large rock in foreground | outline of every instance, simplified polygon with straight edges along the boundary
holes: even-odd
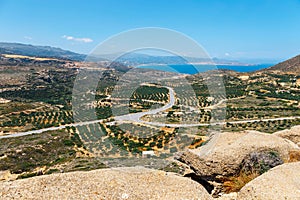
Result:
[[[206,145],[198,149],[185,152],[178,156],[178,160],[185,163],[191,167],[200,178],[209,181],[217,181],[224,178],[237,175],[241,169],[241,165],[245,159],[252,153],[258,152],[268,152],[272,155],[277,156],[283,161],[287,163],[290,159],[290,152],[300,152],[299,147],[291,141],[269,134],[262,133],[255,131],[244,131],[242,132],[228,132],[220,133],[216,139],[211,140],[207,147],[205,147]],[[206,151],[210,152],[206,155],[202,155]]]
[[[274,133],[274,135],[290,140],[295,143],[300,147],[300,126],[295,126],[290,129],[285,130]]]
[[[211,197],[201,185],[189,179],[181,177],[171,173],[143,168],[122,168],[104,169],[87,172],[76,172],[61,174],[56,174],[41,176],[20,180],[9,182],[0,182],[0,199],[135,199],[167,199],[165,200],[174,199],[211,199]]]
[[[300,162],[296,162],[294,163],[289,163],[278,166],[272,169],[260,176],[250,182],[244,186],[238,194],[238,198],[236,199],[243,200],[274,200],[272,199],[281,200],[293,200],[300,199]]]

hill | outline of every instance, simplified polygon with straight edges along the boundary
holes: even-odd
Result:
[[[299,73],[300,71],[300,55],[299,55],[297,56],[296,56],[292,58],[285,61],[279,63],[265,70],[278,70],[284,72],[288,72]]]
[[[36,46],[28,44],[14,43],[12,43],[0,42],[0,54],[13,54],[27,56],[44,57],[57,58],[70,60],[81,61],[85,59],[86,55],[75,53],[71,51],[61,49],[61,48],[52,47],[48,46]]]

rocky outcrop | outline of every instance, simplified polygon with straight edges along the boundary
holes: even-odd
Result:
[[[154,170],[138,167],[133,168],[116,168],[97,170],[86,172],[77,172],[47,175],[9,182],[0,182],[0,199],[168,199],[199,199],[208,200],[212,198],[203,187],[190,179],[181,177],[171,173],[167,173],[163,171]]]
[[[295,126],[290,129],[288,129],[274,133],[274,135],[287,139],[295,143],[300,147],[300,126]]]
[[[300,199],[300,162],[295,162],[293,163],[289,163],[278,166],[272,169],[260,176],[256,178],[244,186],[238,194],[238,198],[236,199],[243,200],[271,200],[275,199],[280,200],[293,200]]]
[[[220,180],[224,178],[236,175],[239,173],[242,161],[253,152],[268,152],[277,154],[280,159],[285,162],[289,161],[290,152],[295,151],[300,151],[299,147],[291,141],[273,135],[261,133],[256,131],[245,131],[241,132],[228,132],[220,133],[218,137],[215,140],[211,141],[210,148],[204,150],[209,152],[206,156],[202,149],[206,147],[205,146],[195,150],[191,150],[183,153],[177,157],[178,160],[190,166],[198,176],[205,180],[212,181]]]

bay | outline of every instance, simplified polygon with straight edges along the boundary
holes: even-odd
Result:
[[[223,69],[232,70],[238,72],[251,72],[267,68],[272,66],[275,64],[267,64],[247,65],[202,65],[183,64],[179,65],[144,65],[138,66],[138,68],[142,68],[158,70],[171,72],[175,72],[185,74],[194,74],[208,71],[209,70]]]

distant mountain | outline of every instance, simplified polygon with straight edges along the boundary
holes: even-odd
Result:
[[[0,54],[14,54],[28,56],[43,57],[47,57],[64,59],[78,61],[82,61],[85,59],[86,55],[76,53],[58,48],[47,46],[36,46],[27,44],[13,43],[0,42]]]
[[[182,58],[178,56],[154,56],[145,54],[133,53],[129,53],[117,59],[116,61],[127,64],[128,65],[142,65],[161,64],[186,64],[187,62]]]
[[[292,58],[285,61],[279,63],[275,65],[274,66],[267,69],[265,70],[278,70],[284,72],[289,72],[300,73],[300,55],[296,56]]]
[[[122,56],[117,59],[116,61],[124,64],[133,66],[140,65],[148,65],[163,64],[176,65],[192,63],[195,64],[205,64],[236,65],[246,65],[248,64],[243,64],[239,62],[222,59],[214,58],[211,59],[207,58],[197,58],[191,57],[185,58],[178,56],[157,56],[145,54],[137,53],[130,53]],[[98,58],[104,58],[110,60],[115,56],[113,55],[99,55]],[[184,59],[188,59],[188,61],[186,60]]]

